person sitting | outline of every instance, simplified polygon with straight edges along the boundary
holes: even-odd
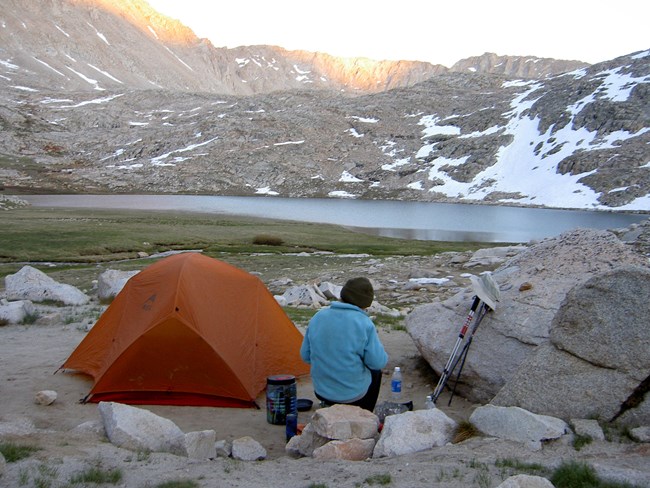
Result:
[[[319,310],[310,321],[300,349],[301,358],[311,366],[311,375],[315,394],[323,406],[338,404],[356,405],[372,412],[377,401],[381,384],[382,369],[387,364],[388,356],[379,338],[374,323],[364,310],[371,305],[374,298],[374,291],[371,283],[366,277],[348,279],[340,293],[341,301],[332,303],[329,307]]]

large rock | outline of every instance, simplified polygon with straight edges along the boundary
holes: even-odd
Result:
[[[379,439],[373,453],[373,458],[388,456],[389,457],[413,453],[439,446],[443,446],[452,440],[457,423],[438,409],[429,409],[406,412],[401,414],[387,416]]]
[[[98,279],[98,298],[102,301],[110,301],[121,291],[129,279],[139,273],[139,270],[127,271],[109,269],[101,273]]]
[[[302,306],[314,308],[319,308],[328,305],[329,301],[317,286],[312,284],[307,284],[305,285],[295,286],[288,288],[278,301],[282,304],[289,306]]]
[[[574,417],[596,417],[607,421],[617,418],[623,423],[636,426],[650,423],[648,401],[644,400],[650,376],[650,329],[646,323],[650,314],[650,269],[635,267],[622,267],[594,277],[570,290],[553,320],[550,340],[538,349],[521,365],[516,373],[491,402],[500,405],[517,405],[532,411],[568,419]]]
[[[339,404],[336,404],[330,407],[319,409],[312,417],[311,424],[316,432],[321,436],[329,439],[344,440],[353,438],[368,439],[376,437],[378,432],[379,420],[375,414],[359,407]]]
[[[98,407],[107,436],[111,443],[119,447],[135,451],[164,452],[185,456],[187,455],[185,435],[180,428],[170,420],[154,414],[146,410],[112,402],[100,402]]]
[[[494,312],[488,313],[477,331],[467,357],[457,389],[458,393],[476,402],[488,403],[540,345],[548,341],[553,319],[569,291],[575,286],[598,274],[627,265],[647,267],[647,260],[621,242],[611,232],[596,230],[576,230],[540,242],[519,253],[494,272],[493,276],[501,291],[501,297]],[[422,355],[437,373],[442,372],[468,313],[473,299],[473,290],[467,289],[441,303],[434,303],[417,307],[406,319],[407,329]]]
[[[24,266],[17,273],[5,276],[5,281],[6,295],[8,300],[30,300],[34,302],[53,301],[60,302],[66,305],[83,305],[89,302],[90,297],[85,294],[75,287],[71,285],[59,283],[44,273],[30,266]]]
[[[0,320],[10,324],[19,324],[24,322],[27,317],[36,313],[36,310],[33,304],[30,300],[22,300],[10,302],[4,299],[0,300]]]
[[[475,409],[469,419],[472,424],[483,433],[487,435],[523,443],[534,449],[540,449],[542,441],[557,439],[569,431],[568,424],[560,419],[544,415],[538,415],[518,407],[502,407],[489,404]]]

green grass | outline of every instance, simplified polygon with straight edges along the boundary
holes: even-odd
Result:
[[[538,463],[531,463],[523,462],[517,459],[509,458],[500,458],[495,461],[495,466],[511,473],[522,474],[526,474],[539,476],[543,476],[549,472],[547,468]]]
[[[192,480],[176,480],[172,481],[164,482],[155,486],[157,488],[199,488],[200,484],[196,481]]]
[[[21,445],[11,442],[2,442],[0,445],[0,452],[8,463],[15,462],[28,457],[33,453],[40,449],[37,447],[25,445]]]
[[[94,466],[95,467],[90,467],[82,472],[72,476],[70,482],[73,484],[91,483],[100,484],[117,484],[123,479],[123,474],[121,470],[117,469],[104,469]]]
[[[628,483],[609,482],[603,480],[598,477],[593,467],[585,463],[573,461],[565,462],[556,469],[550,479],[555,488],[641,488]]]
[[[574,437],[573,442],[573,447],[578,451],[582,449],[585,446],[591,443],[594,440],[589,436],[576,434]]]
[[[8,263],[49,261],[53,262],[92,263],[136,258],[138,252],[153,253],[172,250],[201,249],[208,254],[270,252],[275,253],[324,251],[338,253],[364,253],[374,255],[432,255],[440,252],[471,250],[498,244],[487,244],[409,240],[373,236],[332,225],[240,217],[232,218],[207,214],[176,212],[78,209],[53,209],[29,207],[3,211],[3,238],[0,243],[0,262]],[[253,243],[258,236],[272,236],[274,245]]]
[[[365,479],[365,482],[370,485],[389,485],[392,481],[392,476],[388,473],[379,474],[373,475]]]
[[[308,308],[288,307],[284,307],[284,311],[294,324],[298,325],[302,325],[306,326],[310,320],[317,311],[316,309]]]

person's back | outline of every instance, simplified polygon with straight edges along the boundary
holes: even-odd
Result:
[[[373,323],[364,310],[372,303],[374,292],[370,283],[366,278],[355,278],[348,281],[341,291],[341,302],[335,302],[329,307],[318,312],[310,322],[301,349],[301,358],[311,365],[311,374],[316,396],[326,404],[340,403],[357,405],[370,410],[374,409],[381,382],[381,369],[386,365],[388,357],[380,341]]]

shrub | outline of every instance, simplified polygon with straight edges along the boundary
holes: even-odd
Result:
[[[279,238],[280,237],[270,235],[262,234],[263,235],[258,235],[253,238],[253,244],[257,245],[278,246],[282,245],[284,243],[283,239]]]
[[[379,474],[373,475],[369,477],[364,481],[370,485],[378,484],[381,485],[387,485],[391,483],[392,481],[391,475],[388,473],[384,473],[386,474]]]
[[[35,323],[38,319],[40,315],[36,312],[34,313],[30,313],[25,315],[21,323],[23,325],[31,325]]]
[[[550,479],[551,483],[557,488],[636,488],[632,485],[627,483],[607,482],[600,479],[597,475],[593,467],[585,463],[573,461],[562,463],[554,472]]]
[[[466,420],[459,423],[454,434],[452,441],[452,443],[459,443],[479,435],[479,432],[473,424]]]

